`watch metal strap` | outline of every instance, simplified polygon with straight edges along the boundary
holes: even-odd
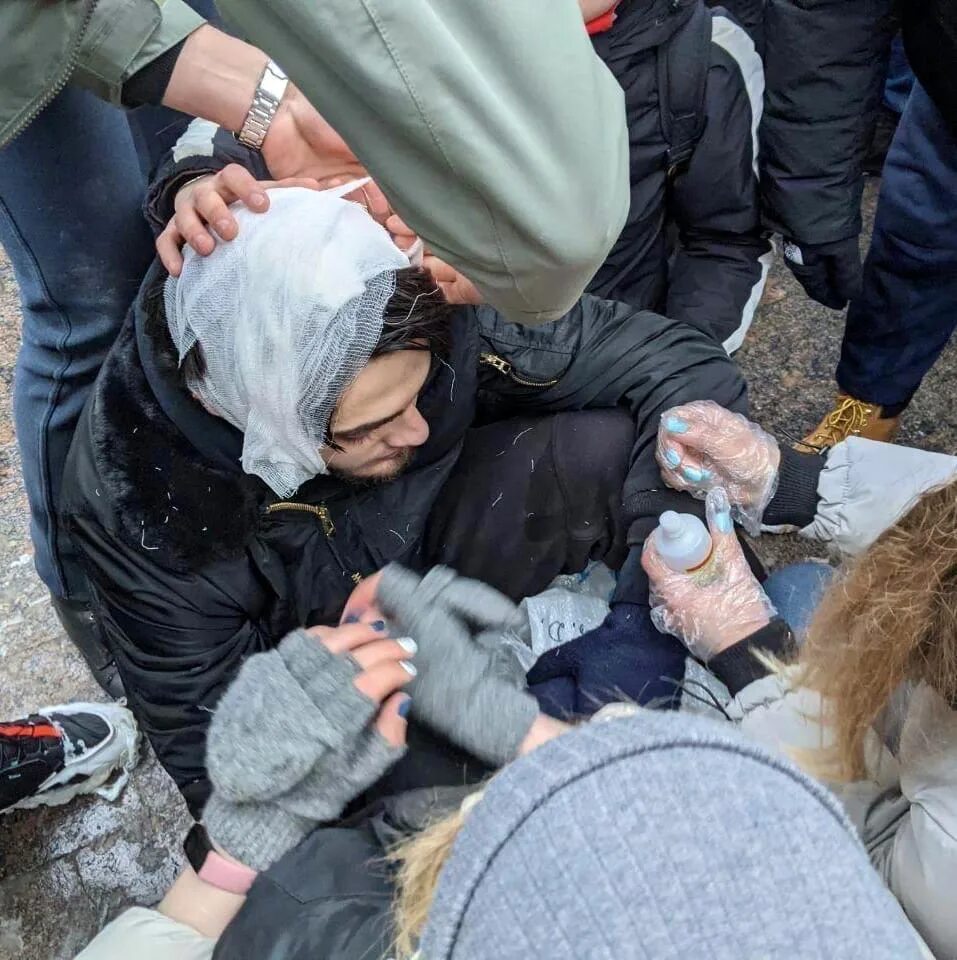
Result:
[[[288,78],[275,62],[270,59],[265,67],[256,89],[251,106],[241,129],[236,138],[245,145],[255,149],[260,149],[288,86]]]

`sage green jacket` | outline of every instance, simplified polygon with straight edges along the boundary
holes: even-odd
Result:
[[[244,35],[271,55],[349,144],[409,225],[428,241],[433,250],[470,278],[492,304],[513,320],[533,325],[564,314],[581,294],[621,231],[629,204],[628,139],[622,90],[592,49],[575,0],[217,0],[222,11]],[[199,26],[200,20],[179,0],[0,0],[0,144],[14,136],[71,77],[116,102],[123,80]]]
[[[217,0],[222,13],[280,63],[303,92],[342,135],[406,221],[443,257],[471,279],[490,303],[516,322],[537,323],[566,313],[603,261],[622,228],[629,203],[628,140],[623,91],[594,52],[575,0]]]
[[[0,0],[0,148],[21,132],[71,79],[93,90],[99,96],[118,104],[124,81],[194,31],[205,21],[180,0]]]

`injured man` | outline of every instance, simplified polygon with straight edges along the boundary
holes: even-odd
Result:
[[[586,295],[563,319],[532,329],[508,323],[491,308],[449,306],[429,274],[411,263],[365,210],[336,191],[272,190],[266,215],[237,210],[239,236],[203,258],[189,252],[178,279],[152,268],[87,404],[70,452],[61,513],[87,564],[99,625],[118,665],[133,712],[197,817],[209,796],[204,739],[218,700],[249,655],[272,648],[294,627],[337,624],[354,586],[394,560],[417,572],[441,563],[491,584],[515,600],[540,592],[556,577],[600,559],[619,574],[610,615],[589,640],[602,655],[588,658],[592,672],[541,673],[537,693],[557,711],[586,712],[615,693],[646,702],[673,696],[684,670],[684,648],[652,628],[640,549],[662,510],[691,498],[663,489],[654,453],[660,414],[678,404],[705,399],[746,414],[744,379],[718,343],[690,325]],[[407,756],[388,774],[390,791],[480,778],[487,769],[417,717],[413,693]]]

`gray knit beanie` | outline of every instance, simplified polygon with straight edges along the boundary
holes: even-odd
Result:
[[[497,775],[470,814],[441,876],[421,948],[422,960],[512,960],[633,960],[786,958],[790,960],[907,960],[921,957],[917,941],[898,904],[879,879],[835,798],[789,763],[748,742],[727,725],[700,718],[643,711],[636,717],[588,725],[550,742]]]

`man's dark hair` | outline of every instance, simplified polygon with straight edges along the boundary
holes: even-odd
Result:
[[[383,327],[372,356],[410,349],[426,350],[445,360],[449,350],[449,325],[453,309],[428,271],[421,267],[409,267],[396,271],[395,290],[385,309]]]

